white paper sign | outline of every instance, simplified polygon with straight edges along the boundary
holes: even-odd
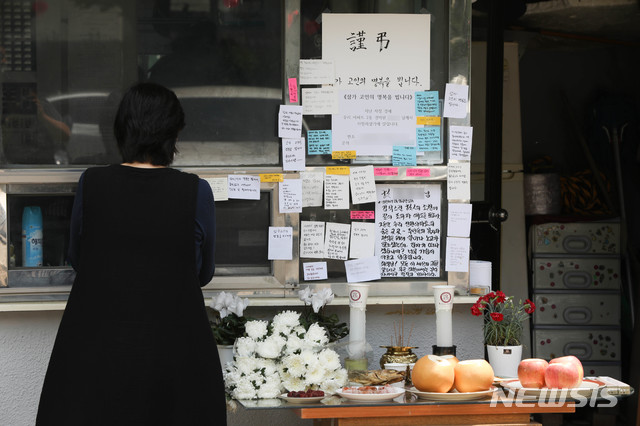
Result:
[[[215,178],[204,178],[209,184],[211,188],[214,197],[214,201],[228,201],[228,181],[227,177],[217,177]]]
[[[296,105],[280,105],[278,120],[279,126],[279,138],[291,138],[293,139],[301,137],[302,127],[302,118],[303,110],[302,106]]]
[[[448,163],[447,168],[448,175],[447,180],[448,191],[447,198],[450,200],[470,200],[470,162],[465,163]]]
[[[324,254],[325,222],[319,221],[301,221],[300,226],[300,258],[323,258]]]
[[[338,97],[337,90],[333,87],[323,87],[319,88],[302,88],[302,95],[303,115],[309,115],[337,114],[339,110],[338,103]]]
[[[302,195],[302,207],[318,207],[322,206],[324,182],[324,173],[320,172],[310,172],[307,171],[299,173],[302,181],[303,194]]]
[[[293,231],[293,227],[269,227],[268,256],[268,260],[292,260]]]
[[[467,115],[469,86],[467,85],[453,84],[447,83],[445,90],[443,117],[458,118],[465,118]]]
[[[470,232],[472,213],[472,204],[462,203],[448,203],[448,212],[447,235],[453,237],[463,237],[467,238],[470,236]]]
[[[454,272],[469,272],[469,257],[470,239],[468,238],[447,237],[446,258],[446,266],[444,270]]]
[[[302,213],[302,181],[299,179],[285,179],[281,182],[279,182],[279,209],[280,213]]]
[[[441,217],[441,187],[437,184],[378,184],[375,215],[376,225],[376,254],[380,260],[381,276],[386,277],[440,277]]]
[[[350,258],[364,258],[374,256],[375,242],[375,223],[365,222],[352,222],[351,225]]]
[[[260,200],[260,180],[259,176],[247,175],[228,175],[228,198],[233,199],[241,199]]]
[[[327,262],[309,262],[307,263],[303,263],[303,273],[305,281],[319,280],[323,280],[328,278],[327,267]]]
[[[324,207],[326,210],[339,209],[349,209],[349,175],[325,175],[324,192]]]
[[[353,204],[359,204],[371,202],[376,202],[376,192],[373,165],[361,167],[350,167],[350,183],[352,200]]]
[[[304,171],[306,166],[305,159],[305,138],[297,138],[295,139],[282,139],[282,149],[283,171]]]
[[[469,126],[455,126],[451,125],[449,131],[449,159],[455,160],[470,161],[471,159],[472,142],[473,128]]]
[[[393,152],[393,145],[399,145],[416,146],[415,91],[389,90],[341,90],[338,97],[339,113],[332,116],[332,147],[333,151],[350,150],[355,150],[357,155],[380,155],[391,156]]]
[[[372,89],[405,89],[428,90],[430,82],[430,26],[431,16],[427,14],[361,14],[323,13],[322,18],[322,59],[335,61],[335,85],[341,88]]]
[[[347,282],[351,283],[356,282],[363,282],[381,279],[380,266],[378,257],[373,257],[351,260],[345,262],[345,267],[347,279]]]
[[[302,85],[311,85],[334,84],[335,76],[334,64],[332,60],[316,59],[301,59],[299,65],[299,83]]]
[[[330,259],[347,260],[348,256],[349,241],[350,235],[350,225],[338,223],[329,222],[326,223],[325,244],[325,253],[324,257]]]

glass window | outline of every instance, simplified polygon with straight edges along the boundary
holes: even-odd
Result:
[[[105,164],[120,161],[112,131],[113,117],[122,92],[136,81],[154,81],[174,89],[182,101],[186,114],[187,126],[180,136],[176,164],[197,166],[241,164],[278,165],[279,158],[276,128],[277,108],[281,101],[281,9],[264,0],[224,1],[194,0],[185,1],[165,0],[53,0],[45,3],[22,0],[1,0],[0,52],[2,107],[2,135],[0,141],[0,165],[6,167],[31,165],[54,166]]]

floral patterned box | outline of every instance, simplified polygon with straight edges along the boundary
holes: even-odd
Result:
[[[535,256],[541,254],[570,254],[591,255],[595,254],[618,255],[620,251],[620,224],[606,222],[579,222],[575,223],[548,223],[531,226],[530,245],[531,253]]]

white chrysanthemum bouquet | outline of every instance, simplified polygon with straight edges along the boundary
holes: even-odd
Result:
[[[284,391],[296,391],[312,389],[319,389],[332,394],[347,383],[347,372],[341,366],[338,354],[327,346],[329,338],[325,329],[317,324],[312,324],[307,331],[300,322],[300,314],[292,311],[283,311],[275,316],[271,322],[255,320],[245,323],[246,336],[236,339],[234,354],[234,362],[225,366],[224,377],[226,390],[232,398],[241,400],[276,398]]]

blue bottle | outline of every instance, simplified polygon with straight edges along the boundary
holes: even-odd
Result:
[[[28,267],[37,267],[43,265],[43,228],[42,213],[40,207],[36,206],[28,206],[23,209],[22,224],[22,250],[23,266]]]

